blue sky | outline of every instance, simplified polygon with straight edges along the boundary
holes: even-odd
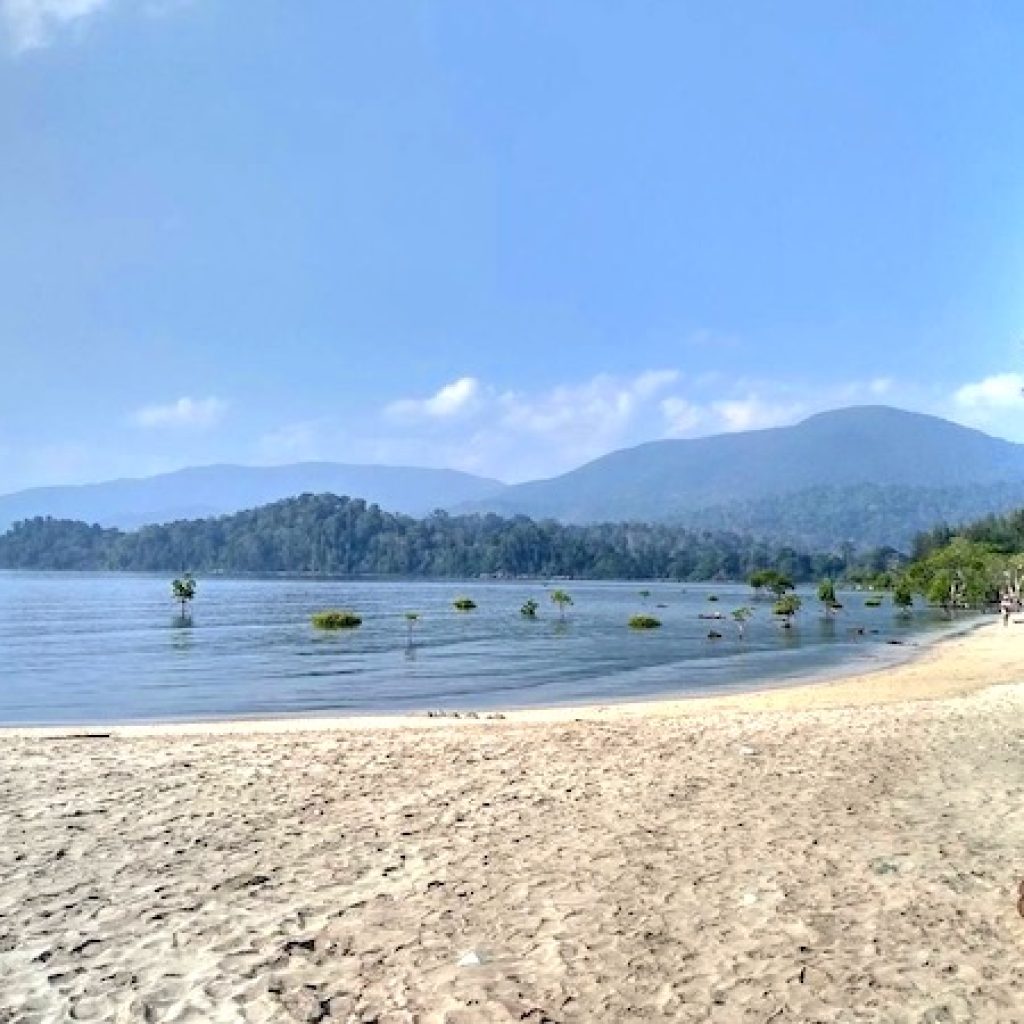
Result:
[[[1019,3],[824,3],[380,2],[225,0],[0,0],[0,493],[36,484],[86,481],[219,461],[266,463],[311,459],[455,466],[511,480],[555,473],[612,448],[647,440],[792,422],[820,408],[879,401],[934,412],[1024,441],[1024,76],[1020,64],[1024,9]]]

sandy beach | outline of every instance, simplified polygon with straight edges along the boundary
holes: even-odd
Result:
[[[304,719],[94,730],[0,731],[0,1021],[345,1021],[369,1024],[626,1021],[803,1022],[1024,1022],[1024,920],[1016,913],[1017,888],[1024,871],[1024,627],[996,624],[941,642],[899,668],[813,685],[726,698],[512,713],[503,718]]]

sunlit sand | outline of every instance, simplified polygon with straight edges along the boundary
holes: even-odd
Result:
[[[817,685],[718,699],[510,713],[503,719],[324,719],[127,728],[87,739],[56,730],[8,731],[0,737],[0,1020],[473,1022],[540,1021],[1021,1021],[1024,923],[1016,908],[1024,839],[1024,627],[994,624],[933,646],[903,667]]]

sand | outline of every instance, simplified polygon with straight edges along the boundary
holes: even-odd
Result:
[[[868,1022],[1024,1021],[1024,920],[1016,912],[1016,889],[1024,870],[1024,629],[994,625],[927,650],[906,666],[836,682],[732,698],[512,714],[503,719],[320,720],[123,729],[91,740],[49,730],[0,732],[0,1022],[127,1021],[577,1022],[581,1021]]]

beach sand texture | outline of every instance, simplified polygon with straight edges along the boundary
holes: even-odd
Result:
[[[299,723],[117,731],[111,738],[77,739],[51,731],[0,734],[0,1022],[126,1021],[581,1022],[1024,1022],[1024,920],[1016,914],[1016,888],[1024,873],[1024,687],[1012,684],[1024,663],[1024,628],[995,626],[941,644],[903,668],[829,684],[738,698],[510,715],[506,720]],[[458,964],[471,951],[483,962]]]

